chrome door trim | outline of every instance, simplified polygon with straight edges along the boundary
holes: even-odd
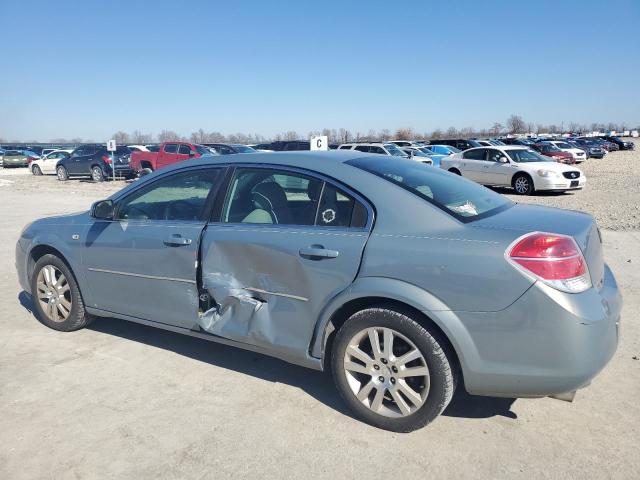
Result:
[[[169,277],[157,276],[134,273],[117,271],[95,268],[88,268],[89,271],[119,275],[150,279],[157,280],[162,280],[180,282],[185,283],[196,284],[195,280],[177,278]]]
[[[243,289],[250,291],[258,293],[260,293],[268,295],[280,296],[297,300],[306,302],[310,300],[309,299],[305,297],[289,294],[272,292],[252,287],[246,287]]]

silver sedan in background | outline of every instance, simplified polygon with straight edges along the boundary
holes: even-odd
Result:
[[[295,152],[224,156],[186,161],[145,176],[84,213],[40,219],[24,228],[16,247],[16,263],[21,287],[32,296],[35,313],[42,323],[56,330],[73,332],[99,317],[123,319],[260,352],[315,369],[331,369],[338,391],[357,417],[380,428],[406,433],[433,421],[448,405],[457,386],[474,395],[570,398],[605,366],[617,348],[621,299],[614,277],[603,259],[602,242],[593,217],[584,213],[516,203],[486,188],[454,174],[407,159],[349,151]]]

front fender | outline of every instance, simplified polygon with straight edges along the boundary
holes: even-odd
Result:
[[[64,236],[61,234],[49,232],[42,232],[36,233],[32,239],[25,259],[27,263],[25,270],[30,277],[29,264],[33,250],[40,246],[44,246],[52,248],[58,251],[62,255],[72,271],[77,281],[86,303],[88,303],[88,299],[84,296],[88,293],[83,287],[86,283],[85,275],[81,266],[81,247],[86,227],[74,226],[74,232],[64,232]],[[78,235],[78,239],[73,238],[74,235]]]
[[[328,336],[335,330],[330,318],[343,306],[349,301],[371,297],[383,298],[400,302],[412,307],[422,312],[436,324],[447,337],[454,349],[464,373],[468,364],[478,357],[477,349],[466,327],[454,312],[436,296],[416,286],[397,279],[378,277],[360,277],[350,287],[339,294],[324,308],[316,325],[310,349],[311,356],[323,359]]]

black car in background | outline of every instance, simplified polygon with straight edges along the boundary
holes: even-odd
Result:
[[[596,142],[588,138],[576,138],[571,140],[580,148],[586,151],[589,158],[597,158],[601,159],[606,155],[607,151],[603,146]]]
[[[310,141],[306,140],[294,140],[292,141],[276,141],[265,145],[264,149],[276,151],[295,151],[310,150]]]
[[[605,140],[618,146],[620,150],[633,150],[634,148],[634,143],[630,141],[625,141],[620,138],[616,136],[603,136],[602,138]]]
[[[465,150],[478,147],[483,147],[483,145],[477,141],[473,139],[440,139],[432,141],[432,143],[436,143],[439,145],[445,145],[452,146],[460,150]]]
[[[211,143],[206,143],[202,145],[214,150],[217,154],[223,155],[243,153],[257,153],[257,150],[251,147],[245,145],[239,144],[212,143]]]
[[[105,145],[95,144],[84,144],[75,148],[69,157],[60,161],[57,166],[56,171],[59,180],[65,181],[72,177],[91,177],[95,182],[100,182],[113,177],[113,167],[115,163],[115,169],[116,177],[129,179],[135,177],[136,173],[129,165],[131,150],[125,146],[118,146],[115,152],[109,152]]]

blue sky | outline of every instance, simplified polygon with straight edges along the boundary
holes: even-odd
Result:
[[[59,1],[1,0],[2,40],[0,44],[0,136],[6,140],[43,141],[58,137],[104,140],[117,130],[157,133],[166,128],[187,135],[201,127],[206,131],[258,133],[268,136],[290,129],[305,135],[309,130],[343,127],[365,133],[372,129],[411,127],[420,132],[441,128],[490,126],[514,113],[535,124],[622,122],[636,127],[640,122],[640,0],[614,1],[371,1],[336,2],[234,1]]]

